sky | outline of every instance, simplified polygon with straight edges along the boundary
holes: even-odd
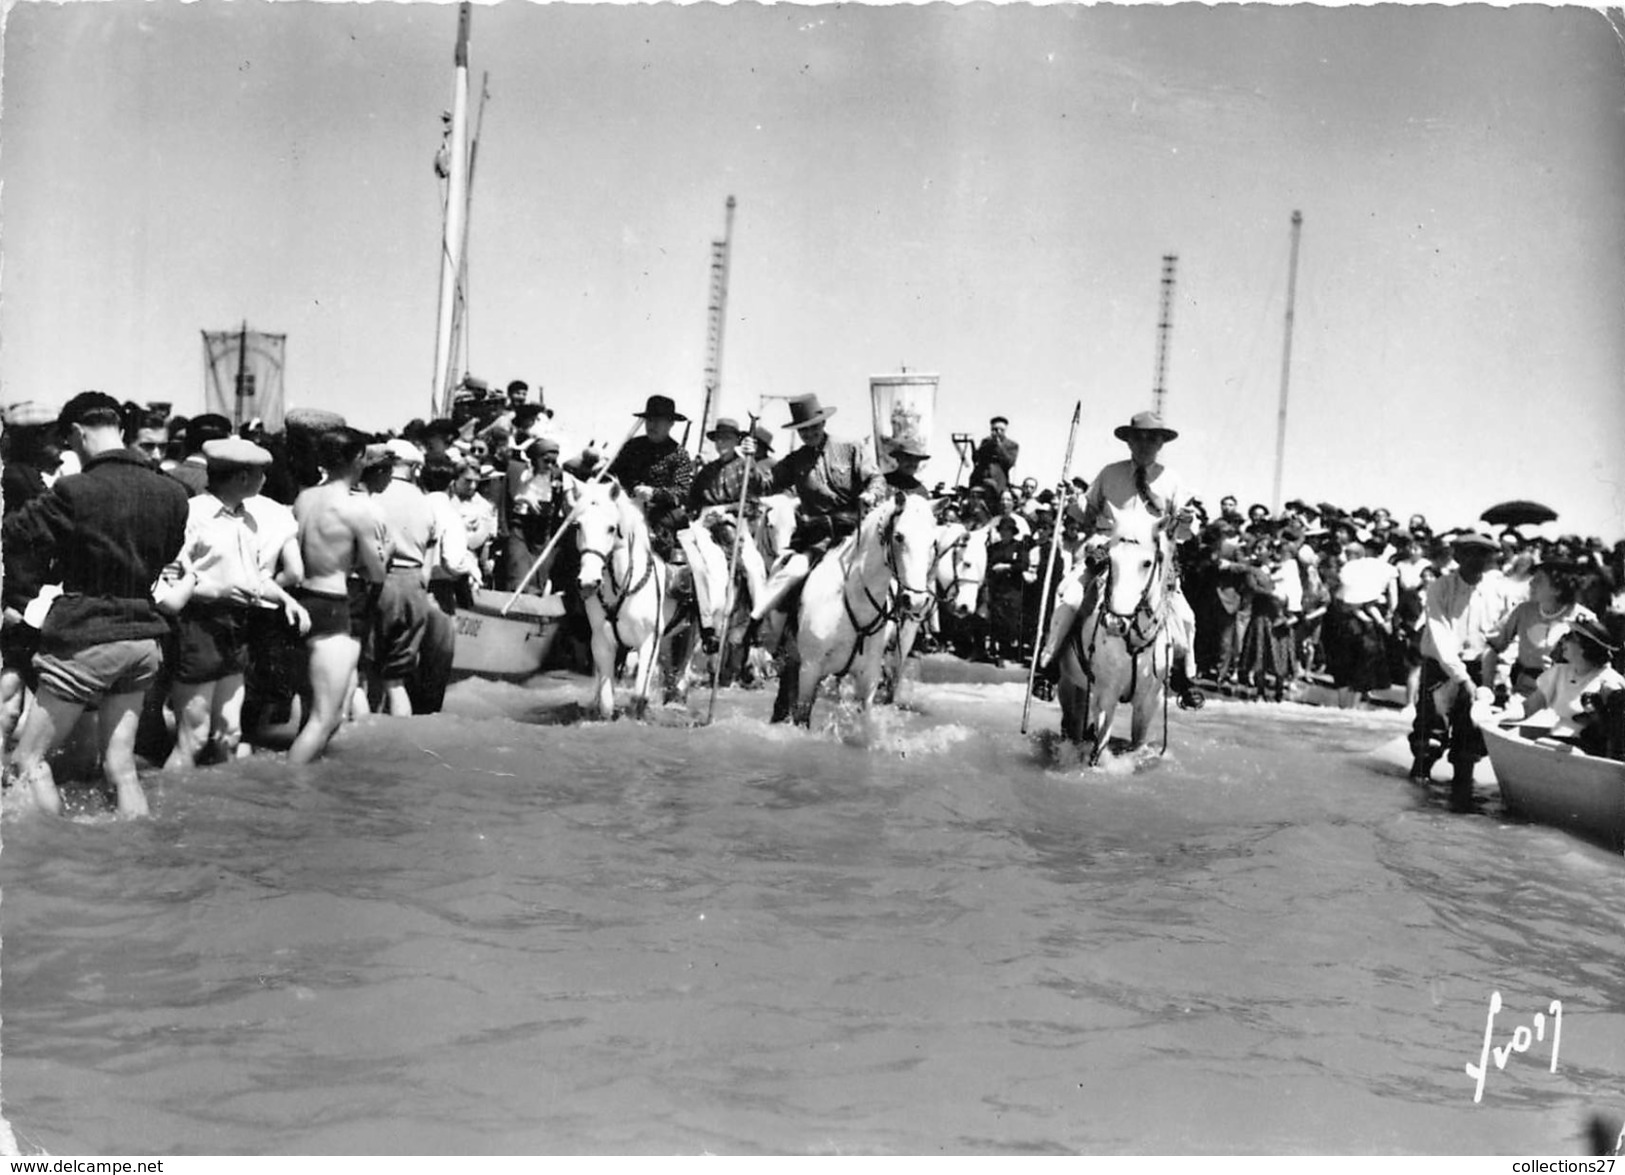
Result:
[[[1178,254],[1167,363],[1166,419],[1181,433],[1163,455],[1200,497],[1272,500],[1293,210],[1302,210],[1282,496],[1425,513],[1436,529],[1468,523],[1494,501],[1533,497],[1561,514],[1544,532],[1625,537],[1625,45],[1602,12],[1576,7],[537,5],[513,0],[474,9],[471,67],[489,75],[470,232],[469,370],[496,385],[518,377],[540,386],[572,438],[617,442],[650,393],[670,394],[690,417],[702,410],[710,256],[729,194],[737,198],[720,412],[743,417],[766,397],[812,393],[837,410],[830,431],[855,441],[870,434],[869,377],[903,369],[940,375],[927,480],[953,480],[960,465],[950,438],[1003,413],[1022,446],[1016,474],[1058,480],[1074,403],[1083,405],[1071,472],[1087,477],[1127,452],[1111,431],[1151,404],[1163,254]],[[429,414],[443,206],[432,164],[451,97],[454,3],[19,2],[7,9],[0,93],[0,400],[58,403],[87,386],[195,413],[203,399],[202,330],[250,326],[288,335],[287,403],[334,409],[376,430]]]

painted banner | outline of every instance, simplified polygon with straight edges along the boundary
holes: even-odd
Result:
[[[216,332],[203,331],[205,374],[204,411],[222,414],[238,426],[258,417],[268,433],[280,432],[284,424],[285,407],[283,383],[286,335],[253,331],[245,329]]]
[[[929,453],[933,435],[935,399],[939,378],[937,374],[904,373],[870,376],[870,387],[874,426],[874,440],[878,464],[883,473],[897,468],[890,455],[891,445],[901,441],[910,441]]]

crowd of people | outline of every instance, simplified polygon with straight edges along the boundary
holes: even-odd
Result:
[[[971,454],[968,484],[927,488],[918,475],[930,455],[915,437],[892,443],[884,475],[869,447],[828,435],[833,409],[798,396],[778,429],[721,418],[705,434],[717,456],[703,463],[690,450],[687,418],[668,396],[651,395],[612,454],[570,444],[542,396],[517,379],[500,392],[467,379],[444,418],[413,421],[381,437],[353,429],[332,412],[295,410],[277,435],[211,413],[187,418],[87,391],[58,409],[15,403],[4,412],[4,628],[0,632],[0,732],[8,743],[8,770],[47,811],[61,806],[47,760],[87,709],[96,712],[102,764],[123,813],[145,811],[137,754],[172,769],[236,755],[285,731],[290,762],[315,759],[349,715],[371,709],[398,716],[439,709],[452,666],[455,615],[481,587],[571,596],[577,553],[558,534],[568,515],[570,480],[609,474],[642,506],[658,554],[676,566],[697,607],[703,649],[717,652],[718,568],[737,564],[752,602],[746,649],[765,618],[884,495],[907,492],[932,499],[938,516],[985,535],[988,567],[976,610],[927,637],[972,660],[1051,664],[1097,568],[1104,535],[1124,513],[1144,513],[1166,523],[1178,557],[1167,613],[1176,651],[1172,688],[1183,705],[1200,705],[1204,686],[1279,701],[1305,675],[1326,674],[1347,706],[1396,686],[1416,712],[1416,770],[1442,755],[1471,767],[1463,713],[1480,691],[1554,715],[1557,737],[1583,737],[1598,694],[1625,687],[1617,672],[1625,605],[1625,543],[1432,529],[1420,513],[1400,524],[1387,509],[1289,502],[1279,511],[1222,497],[1212,513],[1159,458],[1178,433],[1149,412],[1116,429],[1130,456],[1063,487],[1016,476],[1020,448],[1000,415]],[[782,493],[796,502],[784,553],[769,565],[737,529],[761,525],[763,501]],[[775,431],[792,432],[799,443],[775,460]],[[1060,564],[1051,599],[1043,596],[1051,548]]]

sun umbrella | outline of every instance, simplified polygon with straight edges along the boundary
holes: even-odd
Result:
[[[1536,525],[1558,519],[1557,513],[1548,507],[1536,502],[1524,500],[1513,500],[1492,506],[1481,515],[1481,520],[1492,525],[1511,527],[1526,525]]]

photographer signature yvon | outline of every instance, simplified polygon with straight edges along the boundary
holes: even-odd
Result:
[[[1561,1033],[1562,1003],[1558,1000],[1551,1001],[1546,1012],[1535,1012],[1530,1023],[1517,1025],[1505,1045],[1495,1046],[1496,1019],[1503,1009],[1501,992],[1493,991],[1490,998],[1481,1054],[1478,1063],[1465,1063],[1466,1076],[1475,1080],[1474,1103],[1481,1102],[1491,1059],[1498,1070],[1504,1070],[1511,1055],[1525,1053],[1537,1043],[1544,1043],[1547,1035],[1549,1012],[1551,1033],[1549,1072],[1557,1072]]]

